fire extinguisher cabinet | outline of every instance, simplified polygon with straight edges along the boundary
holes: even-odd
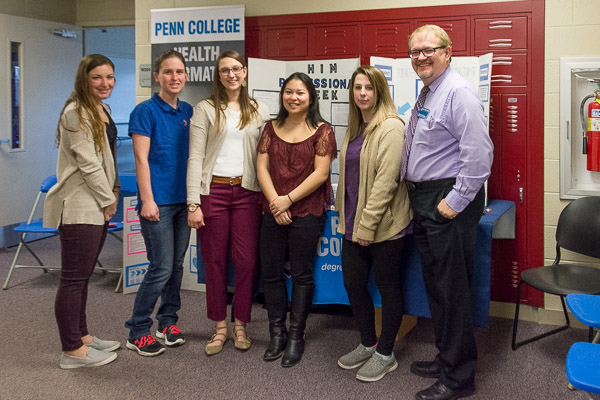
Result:
[[[600,57],[585,57],[577,58],[561,58],[560,70],[560,199],[573,199],[584,196],[600,196]]]

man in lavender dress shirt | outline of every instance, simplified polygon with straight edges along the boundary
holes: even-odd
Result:
[[[433,361],[414,361],[410,370],[417,375],[438,379],[432,386],[415,394],[418,400],[444,400],[470,396],[475,391],[475,373],[477,353],[473,329],[470,284],[473,272],[477,227],[484,208],[484,183],[489,175],[493,156],[493,146],[487,130],[482,103],[472,85],[450,68],[452,44],[446,32],[438,26],[426,25],[415,30],[409,38],[409,53],[413,68],[429,91],[422,108],[418,110],[415,126],[407,128],[407,135],[414,133],[409,153],[406,177],[410,200],[414,213],[414,230],[417,246],[421,254],[423,275],[433,320],[438,353]]]

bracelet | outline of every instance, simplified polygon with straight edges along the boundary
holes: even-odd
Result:
[[[294,202],[291,198],[289,194],[287,194],[287,196],[291,203],[294,204]]]

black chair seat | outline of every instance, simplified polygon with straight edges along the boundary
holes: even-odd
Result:
[[[589,294],[600,294],[600,269],[583,265],[560,263],[562,264],[552,265],[530,269],[523,271],[521,275],[521,279],[531,286],[537,289],[550,294],[564,296],[572,293]]]
[[[558,220],[556,231],[556,256],[553,264],[527,269],[521,272],[521,278],[517,286],[517,293],[512,341],[512,349],[515,350],[521,346],[557,333],[568,328],[570,324],[568,312],[565,302],[565,297],[569,294],[600,294],[600,268],[577,264],[561,263],[561,248],[566,250],[589,257],[600,259],[600,248],[599,244],[600,232],[600,197],[591,196],[577,199],[568,204],[561,213]],[[522,287],[523,283],[531,287],[553,295],[559,296],[565,320],[564,325],[530,338],[517,342],[517,336]]]

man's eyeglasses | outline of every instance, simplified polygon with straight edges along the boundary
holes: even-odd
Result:
[[[417,59],[421,53],[426,57],[431,57],[435,54],[436,50],[446,48],[445,46],[441,46],[441,47],[422,49],[424,50],[409,50],[408,54],[411,59]]]
[[[222,76],[227,76],[232,72],[235,74],[233,75],[238,75],[242,73],[244,68],[245,67],[236,66],[232,68],[222,68],[219,70],[219,74]]]

